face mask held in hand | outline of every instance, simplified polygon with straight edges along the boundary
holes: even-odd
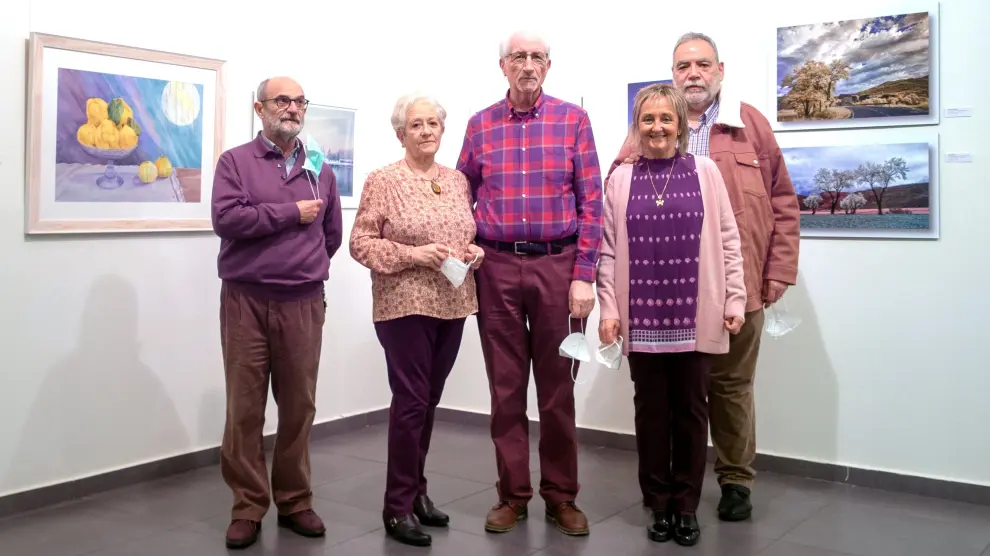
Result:
[[[583,382],[577,382],[575,374],[575,366],[579,361],[584,362],[590,362],[590,356],[583,328],[583,321],[581,321],[581,332],[572,332],[570,315],[568,321],[568,328],[569,334],[559,346],[559,355],[563,357],[572,359],[571,375],[572,381],[578,384],[583,384]]]
[[[466,263],[454,257],[449,249],[448,256],[442,264],[440,270],[451,283],[456,288],[461,286],[466,278],[468,270],[478,259],[480,255],[475,255],[474,260],[470,263]]]
[[[784,303],[782,311],[777,309],[777,304],[772,304],[765,319],[765,330],[772,338],[777,339],[787,334],[795,329],[801,324],[802,320],[788,311],[786,303],[782,300],[777,303]]]
[[[308,136],[305,155],[306,157],[302,169],[311,171],[318,178],[321,171],[324,165],[325,155],[321,148],[312,136]]]
[[[613,343],[599,347],[596,351],[596,358],[598,362],[612,370],[618,370],[621,364],[622,352],[622,344],[623,340],[620,335]]]

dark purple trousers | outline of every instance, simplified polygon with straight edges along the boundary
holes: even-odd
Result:
[[[639,480],[646,504],[653,510],[662,511],[670,510],[693,515],[698,507],[705,473],[708,433],[708,411],[707,396],[710,371],[714,360],[713,356],[697,352],[662,354],[648,354],[632,352],[628,358],[634,389],[635,425],[639,467]]]
[[[444,320],[420,315],[414,315],[375,323],[376,332],[385,353],[389,383],[392,394],[389,419],[386,490],[384,500],[384,516],[397,517],[411,514],[414,502],[418,495],[427,495],[427,481],[425,477],[425,464],[433,430],[435,410],[441,398],[446,380],[456,360],[461,341],[465,319]]]
[[[491,435],[495,446],[498,477],[497,490],[501,501],[526,502],[534,496],[530,480],[527,396],[531,364],[536,388],[540,425],[539,453],[541,474],[540,495],[549,504],[575,500],[579,489],[575,416],[574,385],[571,374],[571,360],[561,356],[557,349],[568,334],[570,282],[576,257],[576,247],[568,246],[562,253],[549,255],[518,255],[484,246],[485,261],[476,273],[479,303],[478,324],[491,394]],[[583,324],[577,319],[572,319],[572,331],[580,331]]]

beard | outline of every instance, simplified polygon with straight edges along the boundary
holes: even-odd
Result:
[[[295,119],[289,116],[283,118],[266,119],[265,123],[265,127],[270,135],[284,141],[290,141],[298,136],[304,126],[301,119]]]

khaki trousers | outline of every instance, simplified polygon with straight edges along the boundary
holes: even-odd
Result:
[[[234,495],[232,519],[246,519],[260,522],[268,510],[273,497],[279,514],[286,515],[313,508],[310,481],[309,436],[315,415],[315,395],[326,311],[320,294],[296,301],[266,301],[249,296],[224,284],[221,291],[220,330],[226,381],[227,408],[226,421],[221,448],[221,473]],[[263,430],[269,383],[279,410],[270,488],[263,445]]]
[[[738,335],[730,336],[730,349],[728,353],[716,357],[712,369],[708,400],[711,435],[716,454],[714,469],[720,485],[736,484],[751,488],[756,473],[752,466],[756,452],[755,407],[754,386],[756,366],[764,322],[764,313],[761,309],[745,314],[745,323]]]

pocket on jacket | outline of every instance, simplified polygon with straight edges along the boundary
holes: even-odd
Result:
[[[743,153],[734,153],[736,182],[744,193],[759,197],[767,198],[768,196],[763,178],[763,174],[758,156],[755,152],[745,152]]]

